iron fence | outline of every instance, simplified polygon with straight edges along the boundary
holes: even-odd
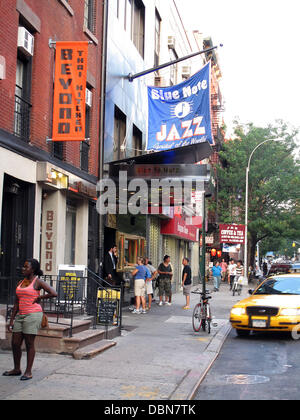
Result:
[[[123,285],[119,286],[113,286],[101,278],[96,274],[89,270],[87,277],[50,275],[41,276],[41,279],[48,283],[57,293],[57,297],[52,299],[42,300],[41,303],[44,312],[49,315],[49,322],[69,326],[69,336],[73,336],[73,322],[75,317],[88,316],[92,321],[92,327],[95,328],[99,325],[103,325],[107,327],[111,325],[118,326],[121,331],[122,324],[122,304],[124,292]],[[7,277],[4,282],[0,281],[2,285],[2,290],[0,303],[4,303],[7,307],[6,314],[6,320],[10,317],[15,298],[15,292],[19,279]],[[68,323],[63,321],[68,318]]]

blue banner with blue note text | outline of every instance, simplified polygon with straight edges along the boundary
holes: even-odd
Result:
[[[162,88],[156,87],[148,87],[148,105],[149,109],[148,118],[148,137],[147,150],[166,150],[207,141],[211,144],[213,144],[210,109],[210,62],[198,72],[190,78],[183,82],[175,86]]]

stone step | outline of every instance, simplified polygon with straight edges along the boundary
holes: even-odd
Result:
[[[109,340],[104,339],[100,341],[89,345],[79,349],[73,352],[73,358],[77,360],[86,359],[90,359],[94,357],[108,349],[116,345],[116,342]]]
[[[45,337],[54,337],[61,338],[68,337],[70,329],[71,320],[67,318],[60,318],[58,323],[49,317],[48,320],[49,324],[49,328],[44,328],[39,330],[39,335]],[[78,320],[74,319],[73,322],[72,331],[73,335],[89,329],[91,325],[91,320]]]
[[[78,349],[89,345],[104,339],[105,337],[105,330],[92,329],[90,330],[82,331],[82,332],[75,334],[71,337],[67,337],[63,339],[65,351],[66,353],[71,354]]]
[[[35,343],[36,351],[44,353],[71,354],[84,347],[97,343],[101,347],[101,340],[110,340],[119,335],[120,335],[119,327],[113,326],[105,327],[98,326],[97,329],[90,329],[92,321],[89,319],[73,319],[73,336],[69,338],[70,324],[70,319],[66,319],[60,318],[58,325],[55,321],[51,322],[51,317],[49,320],[49,328],[40,329],[36,338]],[[11,333],[7,332],[5,340],[0,340],[0,348],[6,350],[11,349]],[[25,350],[25,345],[23,341],[22,349]],[[104,346],[104,350],[109,347]]]

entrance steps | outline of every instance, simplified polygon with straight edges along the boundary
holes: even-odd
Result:
[[[51,317],[48,317],[49,323],[49,328],[40,329],[36,338],[35,343],[36,351],[44,353],[69,354],[76,359],[86,359],[91,358],[117,344],[112,339],[120,335],[119,327],[114,326],[103,327],[98,325],[96,329],[91,328],[92,321],[89,319],[73,319],[72,337],[69,337],[70,327],[70,319],[60,318],[59,323],[51,322]],[[0,349],[11,349],[11,333],[6,332],[6,340],[0,340]],[[25,346],[23,342],[24,350]]]

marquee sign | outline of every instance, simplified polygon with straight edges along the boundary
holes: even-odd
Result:
[[[165,150],[200,143],[206,141],[213,145],[210,109],[210,62],[197,73],[187,80],[175,86],[163,88],[153,87],[148,87],[148,104],[149,108],[148,119],[148,137],[147,150]]]

